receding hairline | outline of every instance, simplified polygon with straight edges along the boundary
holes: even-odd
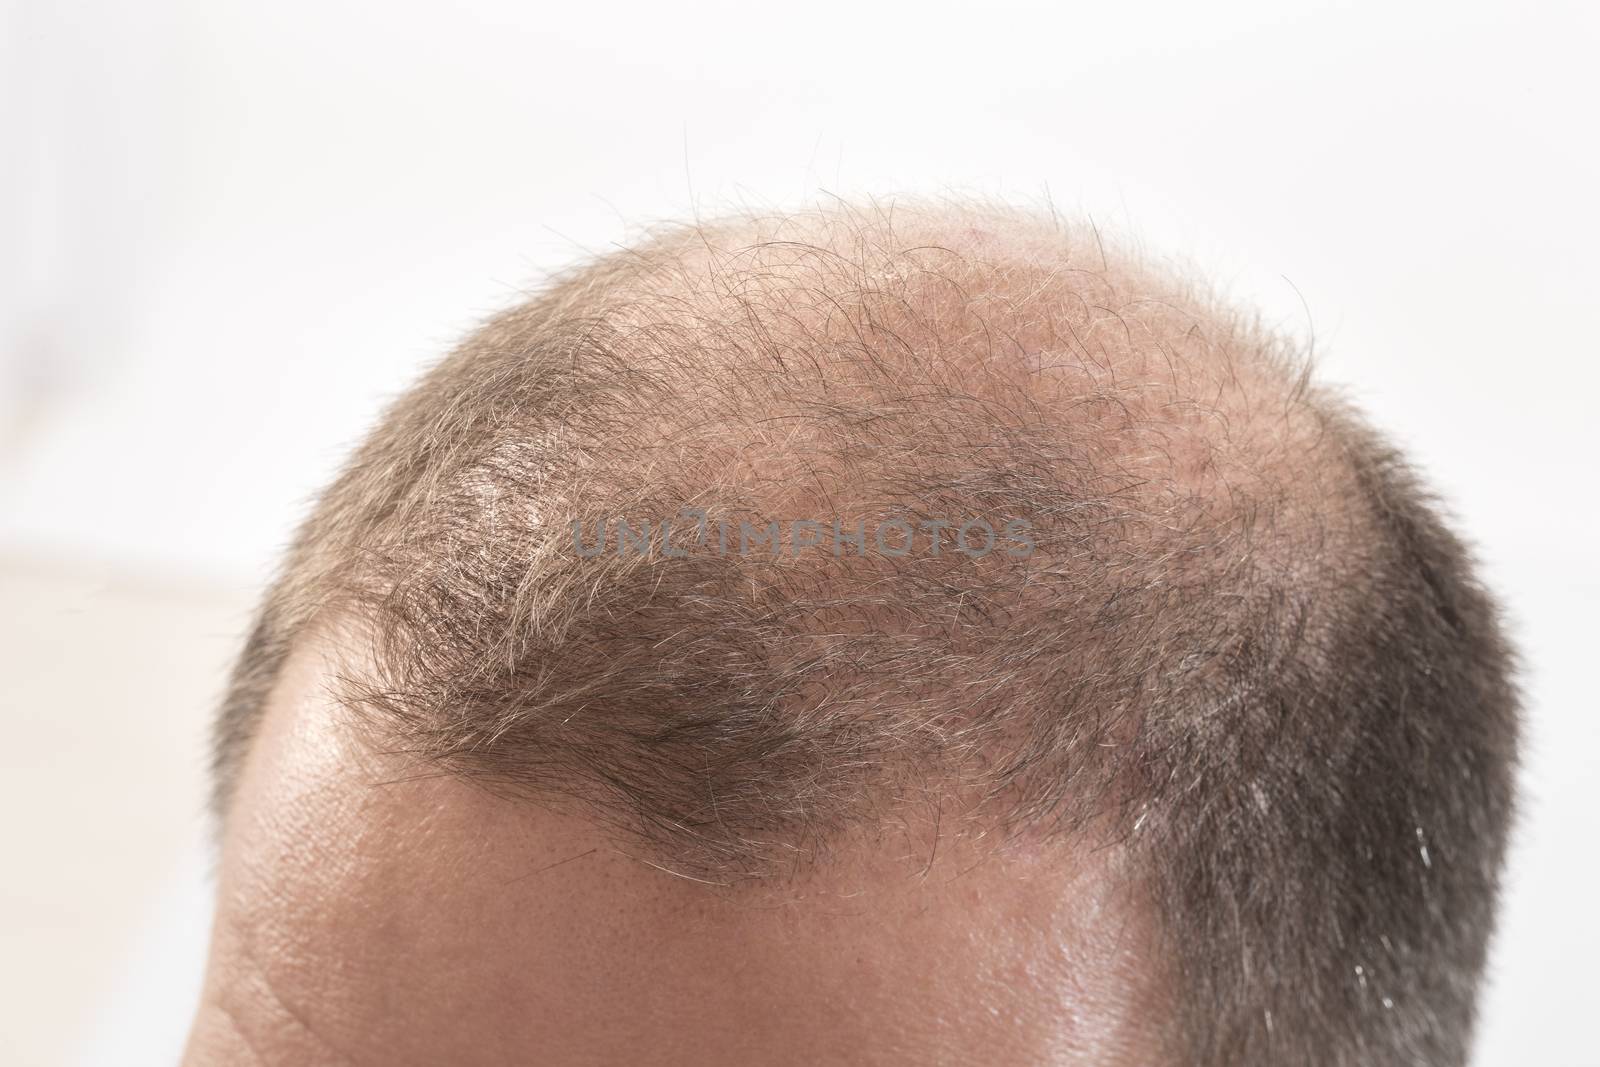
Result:
[[[714,478],[676,487],[681,494],[746,490],[753,476],[769,494],[793,491],[786,473],[760,467],[793,460],[782,438],[792,423],[824,424],[814,405],[893,406],[909,393],[925,406],[903,419],[912,428],[936,400],[939,418],[985,437],[985,421],[1046,384],[1048,402],[1003,430],[1036,433],[1065,413],[1087,424],[1080,437],[1106,433],[1109,423],[1140,438],[1078,466],[1097,476],[1096,462],[1116,469],[1101,491],[1136,494],[1151,480],[1206,482],[1181,486],[1190,508],[1211,508],[1242,479],[1271,478],[1274,494],[1290,479],[1321,475],[1284,445],[1290,423],[1303,443],[1327,431],[1307,396],[1302,364],[1293,348],[1221,308],[1182,279],[1107,248],[1100,232],[1047,217],[994,208],[912,204],[829,209],[798,216],[746,217],[657,231],[648,241],[559,277],[542,295],[494,320],[451,359],[469,364],[498,349],[513,353],[507,366],[451,396],[451,375],[437,372],[395,410],[415,414],[409,432],[396,432],[394,416],[312,522],[283,583],[287,612],[304,623],[331,610],[353,613],[347,622],[371,623],[389,590],[349,598],[350,575],[404,534],[404,526],[445,513],[447,526],[466,516],[503,489],[445,448],[420,465],[407,451],[437,446],[427,435],[496,401],[497,379],[545,373],[555,382],[537,398],[548,409],[508,434],[501,423],[483,426],[492,464],[537,471],[550,451],[584,444],[566,418],[594,400],[583,391],[648,391],[653,404],[671,396],[679,411],[634,437],[726,444],[732,415],[742,412],[747,435],[731,451],[722,486]],[[575,352],[600,330],[620,339],[634,363],[615,378],[562,383],[550,365],[517,367],[519,347],[550,338]],[[820,340],[844,356],[798,389],[788,390],[796,364],[783,353],[813,356]],[[652,456],[632,467],[620,496],[642,504],[639,478],[659,477],[660,457]],[[548,486],[522,484],[512,490],[535,509],[547,501]],[[1029,357],[1064,343],[1079,346],[1080,361]],[[751,390],[751,337],[771,346]],[[909,440],[895,458],[918,464],[924,440]],[[1218,478],[1214,453],[1226,436],[1231,468]],[[1160,420],[1189,423],[1177,449]],[[833,492],[854,490],[848,472],[830,479]],[[384,549],[349,532],[364,522]],[[409,477],[409,497],[380,481]],[[1090,325],[1088,338],[1074,330],[1073,312]],[[996,444],[990,438],[956,441],[955,447]],[[1067,311],[1067,338],[1051,316]],[[922,335],[909,341],[897,328],[908,324]],[[460,453],[475,447],[457,427]],[[369,486],[340,494],[366,475]],[[1131,411],[1146,400],[1160,411]]]

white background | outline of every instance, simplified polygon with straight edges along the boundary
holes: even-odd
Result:
[[[741,204],[782,209],[828,194],[967,193],[1054,206],[1192,261],[1280,328],[1315,340],[1325,377],[1342,382],[1416,455],[1478,548],[1524,649],[1530,715],[1522,812],[1479,1045],[1480,1064],[1600,1064],[1593,1035],[1600,728],[1588,675],[1600,592],[1595,566],[1597,208],[1600,25],[1591,5],[1547,3],[874,4],[419,3],[10,0],[0,38],[0,630],[0,809],[7,840],[0,912],[0,1059],[23,1064],[170,1063],[190,1010],[208,918],[200,734],[253,595],[304,506],[382,404],[473,323],[551,269],[625,239],[637,225]]]

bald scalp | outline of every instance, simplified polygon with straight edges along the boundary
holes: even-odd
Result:
[[[341,681],[340,696],[371,743],[505,793],[582,810],[663,866],[725,886],[805,874],[844,836],[934,811],[945,834],[1031,841],[1070,835],[1127,852],[1180,979],[1190,1063],[1457,1062],[1464,1054],[1509,807],[1515,719],[1507,650],[1467,559],[1399,458],[1342,403],[1311,383],[1299,352],[1186,281],[1104,241],[1090,228],[1003,210],[901,203],[676,228],[574,270],[468,339],[392,409],[308,521],[257,623],[218,726],[218,795],[222,804],[280,666],[297,642],[329,629],[358,633],[368,666]],[[1000,539],[981,554],[961,533],[979,520]],[[777,526],[777,552],[744,537]]]

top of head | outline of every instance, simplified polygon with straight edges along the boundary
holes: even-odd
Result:
[[[724,886],[804,875],[849,841],[933,811],[942,834],[1002,841],[1058,836],[1112,843],[1131,855],[1207,1031],[1195,1048],[1242,1063],[1285,1040],[1323,1043],[1306,1004],[1365,1012],[1347,960],[1308,957],[1304,938],[1359,947],[1420,1000],[1414,1013],[1372,1007],[1371,1026],[1345,1039],[1352,1058],[1385,1046],[1433,1056],[1459,1043],[1472,1000],[1457,982],[1423,982],[1425,970],[1479,967],[1508,799],[1513,726],[1504,647],[1461,552],[1399,462],[1357,418],[1310,384],[1294,350],[1188,285],[1105,246],[1092,229],[1001,211],[899,204],[675,229],[577,270],[477,332],[393,408],[307,524],[245,656],[218,737],[224,796],[285,657],[312,634],[359,634],[360,662],[339,693],[373,743],[509,794],[567,806],[610,825],[652,862]],[[1421,836],[1453,859],[1448,877],[1414,867]],[[1266,971],[1296,979],[1293,997],[1244,986]],[[1292,930],[1259,915],[1260,875]]]

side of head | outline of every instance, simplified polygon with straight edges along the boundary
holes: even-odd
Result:
[[[466,1063],[543,1055],[546,1062],[859,1060],[865,1062],[1455,1063],[1464,1059],[1509,814],[1516,731],[1509,653],[1467,558],[1401,460],[1343,404],[1312,385],[1292,349],[1188,286],[1102,244],[1095,233],[996,210],[904,205],[687,227],[581,268],[475,334],[394,407],[308,521],[261,613],[218,726],[219,805],[226,813],[222,903],[210,987],[190,1055],[206,1063],[207,1041],[313,1041],[297,1053],[401,1063],[376,1029]],[[276,1021],[248,1019],[264,987]]]

